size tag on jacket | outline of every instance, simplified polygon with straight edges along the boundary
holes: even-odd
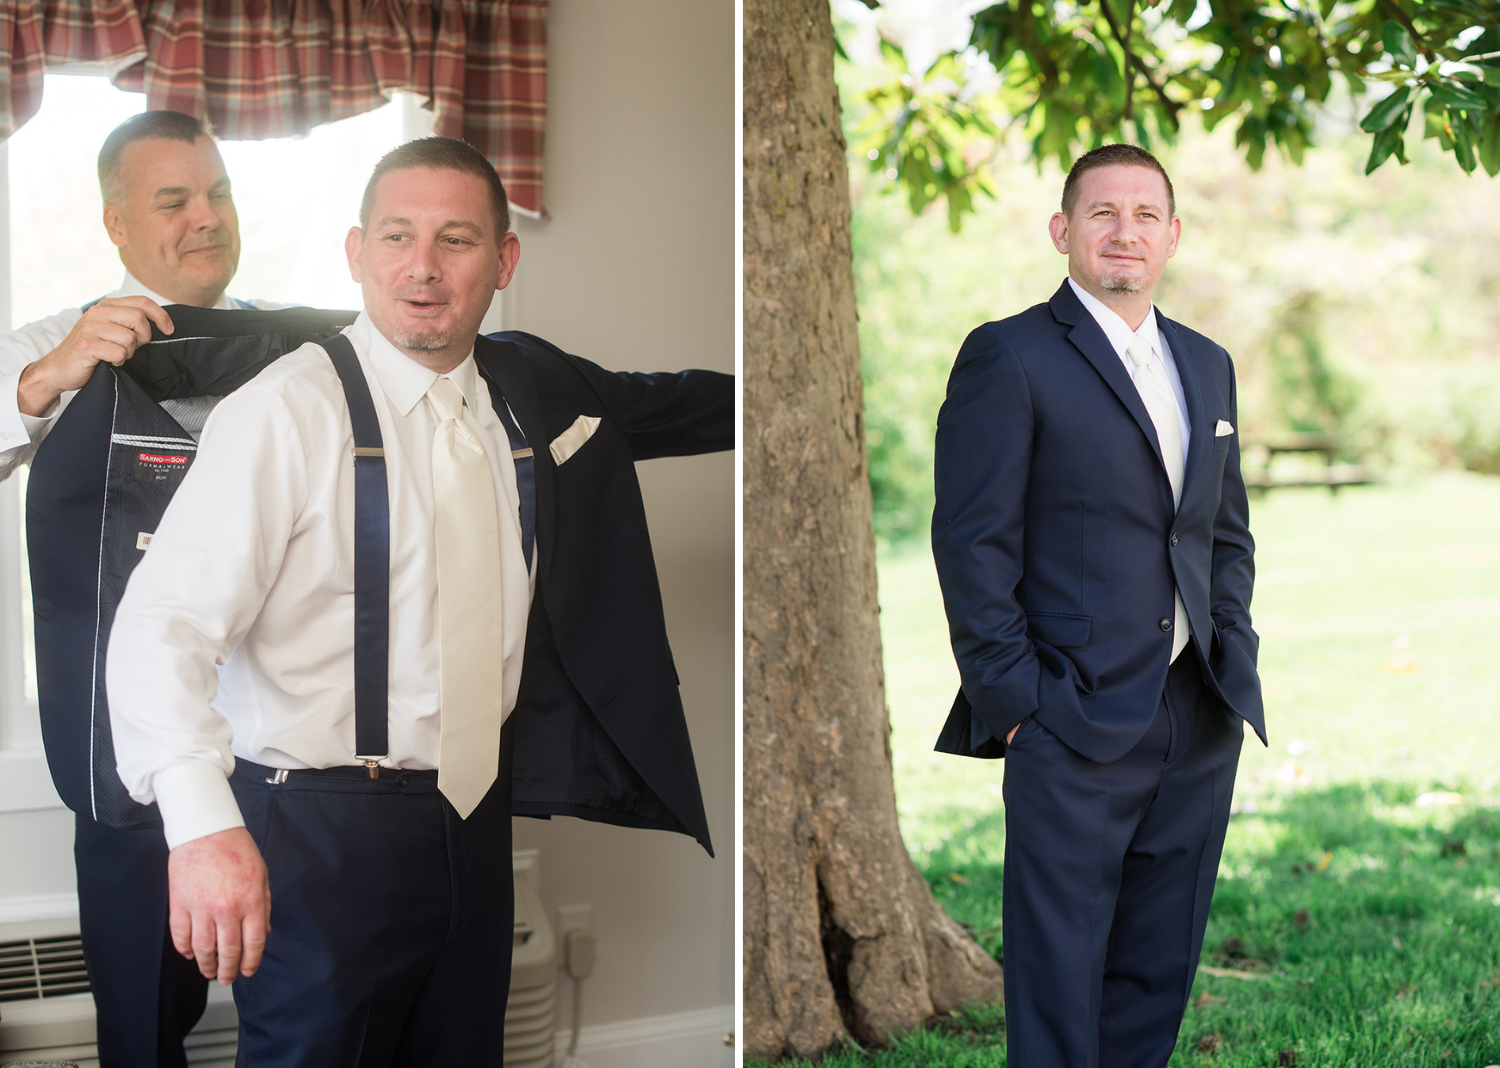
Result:
[[[184,453],[149,451],[138,451],[132,476],[135,481],[151,483],[174,485],[181,481],[190,463],[191,457]]]

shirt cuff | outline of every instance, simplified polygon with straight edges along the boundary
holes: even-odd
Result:
[[[49,414],[41,416],[32,416],[18,410],[17,414],[29,440],[33,438],[56,419],[58,412],[58,404],[54,401],[54,406]]]
[[[0,453],[25,446],[55,418],[57,409],[55,405],[51,416],[34,417],[26,415],[19,410],[17,391],[19,386],[19,374],[0,376]]]
[[[224,830],[245,825],[225,772],[217,765],[201,759],[188,759],[156,773],[151,785],[162,815],[166,840],[170,850],[186,842]]]

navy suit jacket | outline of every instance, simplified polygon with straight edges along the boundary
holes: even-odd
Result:
[[[665,621],[642,497],[634,465],[637,460],[732,449],[735,441],[733,376],[700,370],[656,374],[611,372],[521,331],[479,337],[474,353],[482,373],[509,404],[535,455],[537,577],[516,711],[508,722],[515,738],[512,812],[530,816],[567,815],[620,825],[680,831],[712,850]],[[555,465],[547,446],[582,414],[601,418],[597,430],[563,465]]]
[[[651,374],[611,372],[520,331],[477,338],[474,355],[496,401],[508,403],[534,452],[536,582],[516,714],[508,722],[515,737],[513,812],[529,816],[569,815],[601,822],[684,832],[712,850],[670,648],[635,461],[733,448],[735,427],[733,377],[708,371]],[[116,773],[102,669],[114,608],[142,551],[136,532],[154,530],[177,483],[133,479],[134,459],[143,442],[174,442],[188,459],[195,443],[158,405],[163,398],[229,393],[280,355],[352,321],[353,314],[302,309],[246,312],[170,307],[177,333],[144,346],[120,369],[101,363],[44,441],[32,466],[27,509],[43,732],[54,782],[69,807],[115,826],[160,824],[155,808],[131,801]],[[559,467],[547,447],[582,414],[601,418],[595,434]]]
[[[1208,690],[1266,739],[1256,663],[1258,640],[1249,620],[1254,565],[1246,493],[1240,473],[1234,371],[1228,352],[1205,337],[1156,313],[1182,382],[1191,431],[1180,504],[1176,510],[1153,423],[1125,367],[1092,315],[1065,281],[1049,302],[972,331],[957,357],[937,427],[933,549],[962,685],[936,749],[979,757],[1003,757],[1005,734],[1030,715],[1077,752],[1100,764],[1121,758],[1140,740],[1157,712],[1169,665],[1175,586],[1183,599],[1194,640],[1183,655],[1196,655]],[[1236,428],[1234,433],[1215,435],[1220,420]]]

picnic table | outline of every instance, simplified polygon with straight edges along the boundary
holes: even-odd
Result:
[[[1242,473],[1247,490],[1258,496],[1274,488],[1307,487],[1323,487],[1335,494],[1340,487],[1369,484],[1375,481],[1370,466],[1362,464],[1342,464],[1335,462],[1343,443],[1338,434],[1326,432],[1286,432],[1246,441],[1242,454]],[[1277,455],[1320,455],[1323,461],[1321,469],[1301,465],[1292,473],[1273,472],[1272,467]],[[1258,454],[1265,458],[1258,466],[1246,461],[1245,454]]]

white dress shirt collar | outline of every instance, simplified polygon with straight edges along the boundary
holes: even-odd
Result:
[[[135,277],[127,270],[120,288],[112,296],[120,297],[131,296],[144,296],[163,306],[177,302],[151,290]],[[239,306],[226,292],[220,294],[219,299],[210,307],[221,310],[232,310]]]
[[[1076,295],[1099,324],[1114,349],[1122,359],[1126,359],[1126,351],[1132,337],[1139,337],[1151,345],[1152,351],[1160,357],[1163,352],[1156,316],[1154,302],[1138,329],[1133,330],[1119,314],[1081,286],[1070,275],[1068,281]]]
[[[1140,337],[1150,345],[1161,366],[1176,401],[1181,424],[1184,456],[1187,452],[1192,425],[1188,410],[1185,392],[1177,366],[1175,355],[1159,331],[1154,303],[1139,328],[1133,331],[1119,314],[1079,286],[1070,275],[1068,281],[1084,306],[1098,323],[1133,381],[1135,374],[1134,364],[1126,352],[1132,337]]]
[[[386,396],[401,415],[406,417],[425,395],[439,375],[398,350],[374,325],[365,312],[361,311],[350,331],[351,336],[361,344]],[[472,350],[448,376],[460,389],[470,412],[477,412],[480,386],[479,374]]]

